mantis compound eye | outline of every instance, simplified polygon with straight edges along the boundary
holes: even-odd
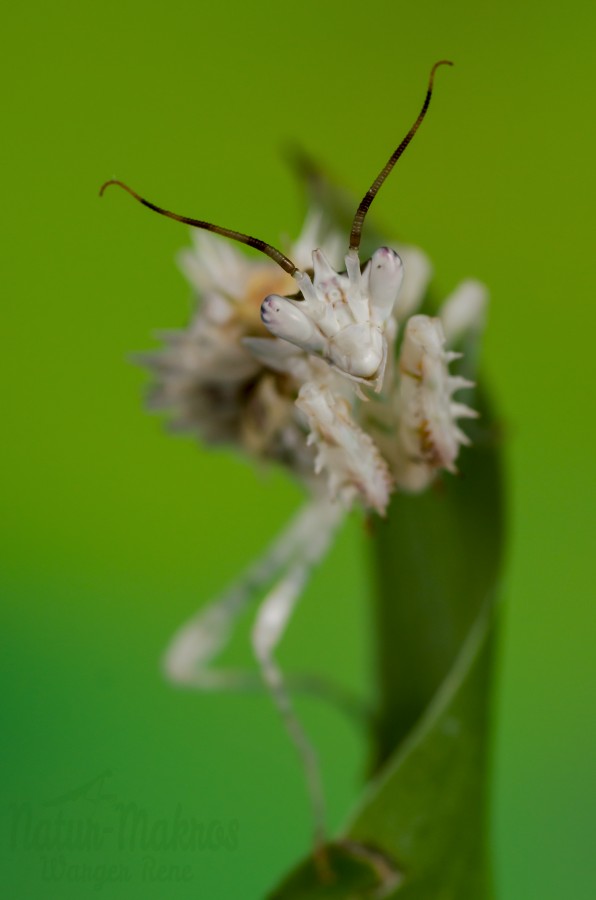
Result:
[[[383,325],[391,314],[402,284],[404,273],[402,260],[395,251],[384,246],[375,252],[370,262],[369,279],[370,303],[372,321],[378,325]]]
[[[261,319],[271,333],[275,336],[288,341],[309,352],[320,352],[324,350],[326,341],[312,319],[298,306],[289,299],[275,295],[270,295],[263,302],[261,309]]]

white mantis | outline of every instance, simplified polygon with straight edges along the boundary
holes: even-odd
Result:
[[[165,673],[176,683],[203,690],[227,689],[246,684],[246,673],[215,670],[211,665],[228,640],[238,618],[265,588],[270,587],[257,613],[251,638],[263,681],[274,698],[304,764],[313,813],[315,841],[318,846],[325,836],[325,813],[318,759],[296,716],[274,653],[313,566],[321,559],[347,510],[356,501],[383,514],[394,486],[409,490],[422,490],[442,467],[453,471],[460,445],[468,441],[455,421],[475,414],[465,405],[454,401],[451,394],[470,383],[449,375],[448,364],[458,355],[446,351],[441,321],[417,314],[406,322],[399,364],[395,364],[395,343],[400,324],[412,310],[400,316],[396,305],[404,277],[404,265],[396,250],[382,246],[363,267],[358,256],[365,215],[379,189],[419,128],[430,103],[436,69],[448,61],[433,65],[423,106],[416,120],[364,196],[355,215],[343,272],[334,270],[321,246],[312,246],[312,265],[297,266],[289,257],[264,241],[199,220],[176,214],[148,202],[121,181],[107,181],[100,191],[115,183],[148,208],[170,218],[259,249],[293,279],[299,293],[271,293],[262,300],[260,315],[272,339],[246,326],[247,314],[234,318],[237,307],[217,296],[217,313],[194,323],[193,330],[173,338],[167,351],[149,362],[159,375],[167,407],[175,409],[184,426],[205,432],[205,418],[225,411],[225,434],[247,434],[244,401],[250,385],[252,400],[260,402],[259,426],[264,433],[262,454],[290,466],[306,483],[313,497],[269,549],[222,597],[201,609],[172,639],[164,660]],[[444,323],[448,331],[464,330],[480,317],[485,301],[483,288],[472,282],[447,304]],[[221,360],[221,371],[205,371],[200,355],[208,347],[211,360]],[[217,387],[214,407],[196,402],[206,384],[209,398]],[[371,409],[385,424],[389,439],[376,432]],[[229,360],[238,360],[238,372],[229,371]]]

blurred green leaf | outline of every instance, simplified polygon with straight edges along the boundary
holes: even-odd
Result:
[[[324,858],[312,858],[288,877],[279,890],[272,895],[271,900],[289,897],[293,900],[315,900],[319,898],[343,900],[347,898],[374,897],[379,888],[392,874],[383,861],[365,848],[346,841],[341,844],[331,844],[326,847]]]
[[[335,866],[337,844],[329,861],[336,880],[325,885],[313,860],[307,860],[273,896],[276,900],[304,897],[397,897],[407,900],[489,900],[492,894],[486,831],[487,770],[491,691],[491,670],[497,581],[502,547],[502,513],[498,437],[486,404],[477,398],[482,407],[482,418],[472,431],[474,446],[463,454],[460,476],[446,476],[434,489],[419,496],[396,495],[386,520],[376,524],[374,540],[375,568],[378,586],[375,613],[376,651],[379,679],[379,710],[373,737],[373,776],[345,833],[344,855],[354,856],[354,872],[346,864]],[[375,887],[363,884],[363,853],[375,854],[385,865],[368,867],[376,879]]]
[[[473,446],[461,455],[459,476],[444,475],[431,489],[420,495],[395,494],[386,519],[374,521],[373,558],[376,586],[374,612],[375,658],[378,686],[377,712],[371,731],[371,779],[341,840],[326,846],[326,864],[317,856],[305,860],[270,897],[274,900],[323,897],[360,898],[400,897],[404,900],[489,900],[492,896],[490,860],[487,838],[487,798],[492,659],[497,588],[503,541],[502,485],[498,430],[485,395],[474,391],[474,397],[458,398],[471,403],[482,415],[467,429]],[[332,226],[348,231],[356,205],[348,193],[333,184],[317,164],[301,151],[294,151],[291,159],[312,203],[325,211]],[[363,257],[386,241],[367,219]],[[459,373],[473,378],[478,347],[466,346]],[[428,295],[424,309],[433,309],[432,297]]]
[[[430,702],[454,663],[466,638],[489,596],[493,595],[499,571],[502,552],[503,513],[498,433],[486,401],[478,395],[471,402],[482,413],[478,422],[467,426],[473,447],[462,451],[459,476],[446,475],[422,495],[395,495],[386,520],[376,522],[374,547],[377,584],[375,619],[381,700],[376,739],[376,763],[382,762],[408,733]]]

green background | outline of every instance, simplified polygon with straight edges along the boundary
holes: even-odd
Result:
[[[259,474],[233,454],[209,452],[165,434],[160,421],[142,412],[143,373],[127,363],[127,353],[152,346],[152,330],[185,323],[191,298],[172,258],[187,239],[184,229],[151,215],[115,191],[98,201],[97,189],[105,178],[121,177],[156,202],[276,241],[282,233],[296,234],[304,208],[280,150],[296,138],[359,196],[417,114],[432,61],[452,57],[457,68],[440,70],[431,115],[375,204],[378,221],[428,251],[442,292],[472,274],[491,286],[492,304],[484,356],[486,373],[500,406],[507,443],[511,540],[505,582],[507,606],[500,654],[493,827],[501,900],[580,900],[595,897],[594,824],[596,739],[592,513],[595,504],[593,395],[594,275],[591,259],[594,212],[593,37],[596,15],[591,3],[313,3],[78,3],[26,4],[3,15],[2,315],[3,676],[2,857],[10,897],[258,898],[308,846],[308,814],[300,770],[270,702],[262,696],[202,696],[174,690],[160,678],[158,658],[173,629],[262,549],[300,502],[300,493],[281,473]],[[312,581],[280,654],[287,668],[334,672],[362,692],[370,691],[366,536],[352,520]],[[333,824],[338,828],[355,798],[367,750],[354,725],[318,701],[303,699],[298,708],[322,756]],[[114,803],[134,803],[158,829],[173,822],[178,807],[208,828],[222,825],[213,844],[192,856],[180,846],[119,846],[114,832]],[[53,846],[44,822],[56,827],[61,815],[102,828],[103,843],[71,850]],[[55,882],[46,880],[51,858],[58,865],[115,866],[115,881],[98,891],[86,868]],[[28,803],[38,839],[11,843],[11,828]],[[103,790],[114,799],[63,796],[108,771]],[[230,653],[238,663],[251,660],[245,628]],[[226,848],[220,834],[234,832],[238,839]]]

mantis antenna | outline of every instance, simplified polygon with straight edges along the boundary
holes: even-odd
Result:
[[[361,201],[353,221],[350,237],[350,251],[358,251],[360,245],[362,229],[365,217],[378,191],[398,160],[412,140],[424,118],[428,109],[432,95],[435,72],[442,65],[453,65],[452,61],[442,60],[433,65],[430,75],[426,96],[419,115],[404,138],[389,159]]]
[[[100,189],[100,196],[102,196],[106,188],[111,185],[119,186],[146,207],[162,215],[193,227],[210,231],[257,249],[272,259],[285,271],[292,276],[298,271],[298,267],[285,255],[271,245],[257,238],[200,220],[176,214],[158,206],[143,198],[131,188],[121,181],[113,179],[105,182]]]

